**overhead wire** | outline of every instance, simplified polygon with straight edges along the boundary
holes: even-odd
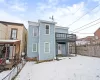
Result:
[[[99,5],[100,7],[100,4],[98,5],[93,8],[92,9],[84,14],[76,20],[67,26],[68,27],[72,25],[76,22],[80,20],[82,18],[89,13],[90,13],[90,11],[91,11],[98,7]]]
[[[99,18],[95,20],[82,26],[78,28],[71,31],[73,34],[73,32],[78,30],[84,27],[97,21],[100,20],[100,18]]]

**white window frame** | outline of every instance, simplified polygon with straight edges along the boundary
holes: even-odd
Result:
[[[45,35],[50,35],[50,28],[50,24],[45,24]],[[46,25],[48,25],[49,27],[49,34],[46,34]]]
[[[32,52],[37,52],[37,44],[38,43],[33,43],[32,46]],[[33,51],[33,45],[35,44],[36,46],[36,51]]]
[[[44,42],[44,53],[50,53],[50,42]],[[49,45],[49,52],[45,52],[45,44],[48,43]]]
[[[37,32],[38,33],[37,31],[36,36],[34,36],[34,27],[33,29],[33,37],[37,37],[38,36]]]

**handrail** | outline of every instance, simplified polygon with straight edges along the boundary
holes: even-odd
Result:
[[[10,80],[17,75],[20,71],[20,69],[22,69],[24,65],[23,60],[20,66],[20,64],[19,64],[10,71],[3,79],[0,80]],[[14,75],[13,72],[13,71],[15,71]]]
[[[16,68],[16,66],[13,70],[12,69],[10,73],[9,71],[9,74],[6,75],[2,80],[3,80],[10,75],[12,71]]]

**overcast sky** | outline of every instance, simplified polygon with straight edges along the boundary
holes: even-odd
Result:
[[[14,22],[19,22],[24,23],[25,27],[28,28],[27,20],[28,21],[36,21],[37,23],[38,19],[49,20],[50,20],[49,17],[54,16],[55,22],[57,22],[57,25],[67,27],[69,27],[69,31],[73,31],[73,30],[78,28],[90,22],[99,18],[100,16],[100,6],[99,6],[95,9],[92,11],[90,10],[95,7],[99,4],[100,4],[100,0],[0,0],[0,20]],[[81,37],[89,36],[90,35],[94,35],[92,34],[86,34],[89,33],[94,33],[96,29],[97,30],[100,26],[100,24],[99,24],[97,25],[96,25],[92,27],[85,29],[81,31],[76,31],[78,36]],[[89,13],[72,25],[71,26],[67,26],[70,24],[74,21],[76,20],[86,13],[89,12],[91,13]],[[94,22],[96,23],[100,21],[100,20],[96,22]],[[92,24],[91,25],[95,24],[94,23]],[[87,25],[86,27],[88,27]]]

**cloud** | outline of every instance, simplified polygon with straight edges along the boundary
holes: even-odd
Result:
[[[19,23],[23,23],[24,24],[27,29],[28,27],[27,21],[26,21],[18,16],[12,15],[9,13],[3,10],[0,10],[0,20],[3,21],[14,22]]]
[[[0,3],[4,2],[4,0],[0,0]]]
[[[36,13],[44,13],[39,15],[43,15],[39,18],[43,19],[50,20],[49,17],[53,15],[55,20],[58,24],[56,25],[60,25],[65,27],[69,27],[69,30],[72,31],[92,21],[98,18],[99,18],[100,13],[99,9],[100,11],[100,7],[97,7],[95,10],[91,11],[89,10],[92,10],[91,9],[87,7],[85,2],[81,2],[76,4],[74,4],[70,6],[63,4],[59,6],[57,6],[57,5],[59,2],[59,0],[54,0],[58,2],[56,2],[56,5],[53,5],[52,6],[53,0],[50,0],[46,3],[38,3],[41,5],[38,5],[37,10],[38,12]],[[94,33],[95,31],[99,26],[97,24],[95,27],[91,27],[91,28],[80,31],[78,32],[89,33]],[[72,23],[74,21],[78,19],[83,15],[87,13],[87,11],[89,11],[91,12],[90,13],[86,15],[75,23],[73,25],[69,26],[68,25]],[[77,33],[78,36],[81,37],[87,36],[88,35],[82,34]],[[87,34],[90,35],[94,35],[92,34]]]
[[[24,1],[26,0],[11,0],[7,1],[5,0],[4,3],[4,5],[10,9],[10,10],[18,12],[18,11],[23,12],[25,12],[27,10],[27,6],[28,7],[26,2]]]
[[[15,10],[18,11],[26,11],[27,9],[27,3],[25,1],[19,0],[12,0],[14,1],[10,2],[10,6],[11,4],[10,8],[12,8],[15,12]]]

